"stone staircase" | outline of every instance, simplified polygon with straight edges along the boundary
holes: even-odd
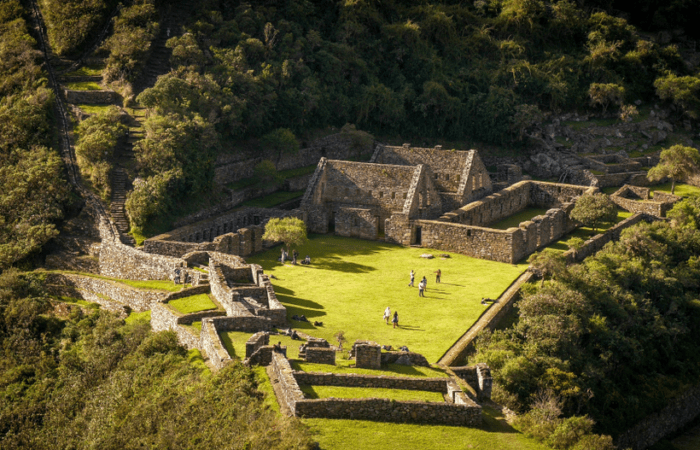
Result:
[[[125,205],[127,185],[127,174],[121,166],[116,166],[113,171],[112,176],[112,193],[110,211],[112,217],[120,233],[124,234],[128,232],[130,228],[129,222],[126,216],[125,209]]]
[[[170,57],[172,53],[171,49],[166,47],[166,41],[172,37],[181,35],[183,31],[182,29],[191,13],[193,2],[180,1],[172,3],[167,11],[161,19],[159,35],[151,42],[151,54],[146,64],[146,68],[141,75],[133,84],[133,91],[135,96],[147,88],[152,87],[156,82],[158,77],[170,71]]]

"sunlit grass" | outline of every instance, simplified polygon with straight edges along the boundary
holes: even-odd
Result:
[[[100,65],[90,65],[86,66],[83,66],[73,71],[66,73],[65,76],[69,77],[92,76],[101,76],[104,66]]]
[[[444,398],[442,394],[438,392],[396,389],[374,388],[351,387],[299,385],[300,388],[307,398],[313,399],[328,398],[379,398],[400,401],[444,402]]]
[[[520,223],[530,220],[539,215],[545,215],[549,208],[541,208],[529,207],[500,221],[487,227],[490,228],[505,230],[512,227],[518,227]]]
[[[235,331],[230,331],[226,332],[219,333],[220,337],[224,346],[228,352],[231,358],[238,358],[242,360],[246,357],[246,347],[245,345],[247,341],[252,335],[252,333]]]
[[[395,364],[384,365],[381,370],[376,370],[351,367],[355,364],[355,360],[347,360],[336,358],[336,365],[319,364],[309,363],[299,360],[290,360],[293,369],[306,372],[344,373],[353,374],[373,375],[378,376],[382,375],[387,376],[424,377],[447,377],[448,375],[441,369],[429,367],[415,366],[410,366]]]
[[[69,82],[65,83],[66,88],[70,90],[101,90],[105,89],[96,82],[92,81],[75,81],[73,82]]]
[[[217,309],[217,305],[212,301],[208,294],[198,294],[170,301],[167,304],[182,314],[187,314],[202,311]],[[201,329],[201,322],[200,324],[200,331]]]
[[[104,112],[108,109],[113,105],[86,104],[81,104],[79,105],[78,105],[81,110],[88,114],[99,114]]]
[[[125,320],[126,324],[143,323],[150,323],[151,317],[151,309],[143,312],[133,312],[133,310]]]
[[[700,195],[700,187],[693,186],[688,184],[679,184],[677,183],[675,187],[674,194],[683,197]],[[659,185],[650,187],[651,191],[651,195],[653,199],[653,191],[658,191],[665,192],[671,194],[671,182],[670,182]]]
[[[549,450],[547,446],[526,437],[508,424],[502,414],[492,408],[484,407],[484,425],[478,428],[409,424],[352,420],[324,419],[302,419],[304,423],[310,427],[321,448],[337,450],[374,450],[379,447],[386,446],[399,449],[462,450]]]
[[[291,321],[292,326],[312,335],[335,343],[334,334],[341,330],[345,332],[348,347],[357,339],[365,339],[399,348],[404,345],[411,350],[422,354],[431,362],[435,362],[478,318],[487,307],[479,302],[482,297],[496,298],[524,271],[526,266],[493,262],[450,253],[450,258],[443,259],[439,256],[447,252],[422,248],[410,248],[379,242],[345,238],[329,235],[312,235],[308,243],[298,249],[301,258],[308,254],[312,260],[312,266],[284,264],[278,263],[279,247],[247,258],[248,262],[262,265],[266,273],[276,275],[272,281],[278,298],[286,306],[288,319],[293,315],[305,315],[311,322]],[[418,288],[408,287],[410,269],[416,270],[416,286],[423,275],[429,280],[425,298],[418,297]],[[383,311],[388,306],[399,312],[400,326],[395,329],[382,320]],[[439,267],[442,272],[442,284],[436,286],[434,273]],[[433,259],[420,258],[422,253],[431,253],[437,257]],[[314,326],[313,321],[322,321],[324,326]]]

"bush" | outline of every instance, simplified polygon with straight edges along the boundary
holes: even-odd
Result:
[[[73,53],[81,48],[92,33],[96,31],[103,23],[107,14],[115,5],[115,1],[101,0],[40,0],[43,15],[46,21],[48,38],[54,52],[59,55],[65,55]]]

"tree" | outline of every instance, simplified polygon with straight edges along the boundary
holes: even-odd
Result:
[[[697,149],[690,147],[678,144],[662,151],[660,157],[660,162],[648,172],[647,178],[651,181],[659,181],[667,177],[671,179],[672,184],[671,189],[672,195],[675,190],[675,185],[677,181],[681,181],[693,173],[697,173],[700,168],[700,154]]]
[[[662,99],[671,101],[682,109],[689,117],[697,119],[700,111],[700,78],[692,76],[679,77],[673,74],[668,75],[657,79],[654,83],[657,95]]]
[[[279,173],[276,168],[273,162],[269,160],[263,160],[254,167],[254,175],[260,182],[264,183],[273,182],[278,185],[282,183],[284,179]]]
[[[557,276],[566,271],[566,263],[563,255],[562,254],[549,251],[544,251],[532,254],[528,259],[529,266],[529,270],[541,278],[541,286],[544,286],[544,281],[547,276]]]
[[[298,152],[299,148],[299,144],[293,132],[287,128],[280,128],[268,133],[261,138],[262,145],[278,152],[277,163],[278,166],[283,153],[290,154],[294,154]]]
[[[599,224],[613,221],[617,215],[616,206],[607,195],[600,193],[595,194],[585,194],[577,199],[575,206],[570,213],[570,218],[592,228],[595,233]]]
[[[602,107],[604,114],[610,104],[621,104],[624,98],[625,91],[623,87],[612,83],[592,83],[588,92],[592,106],[598,105]]]
[[[273,218],[269,220],[265,227],[265,232],[263,236],[263,240],[279,241],[283,242],[289,253],[290,246],[294,245],[299,246],[304,244],[307,239],[307,233],[305,223],[300,219],[293,217],[287,217],[285,218]]]

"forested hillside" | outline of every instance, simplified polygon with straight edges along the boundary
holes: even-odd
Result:
[[[489,363],[497,383],[495,398],[519,411],[531,411],[520,422],[532,435],[550,438],[550,444],[563,436],[553,433],[562,417],[589,415],[578,422],[583,430],[586,420],[597,422],[599,432],[616,435],[630,427],[649,414],[662,408],[670,398],[697,384],[700,373],[700,359],[697,348],[700,325],[700,265],[700,200],[696,197],[679,203],[669,214],[673,221],[638,225],[623,232],[620,241],[608,246],[582,263],[565,269],[563,265],[542,288],[534,288],[518,303],[519,321],[510,329],[483,334],[473,360]]]

